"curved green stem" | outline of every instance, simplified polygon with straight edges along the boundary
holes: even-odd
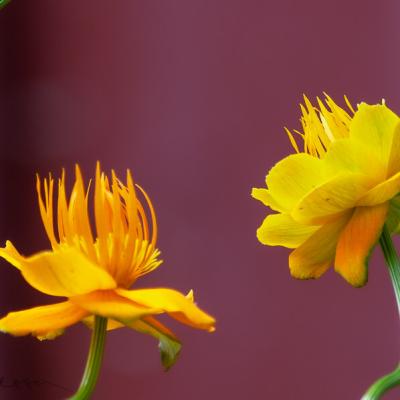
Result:
[[[379,399],[385,392],[394,387],[398,385],[400,381],[400,364],[395,370],[379,379],[370,387],[362,398],[362,400],[368,400]]]
[[[99,316],[95,316],[94,324],[91,341],[88,357],[83,377],[79,388],[75,394],[68,399],[70,400],[85,400],[89,399],[96,385],[102,361],[105,342],[107,323],[107,319]]]
[[[388,267],[394,290],[398,308],[398,309],[400,315],[400,260],[398,256],[392,240],[388,229],[385,224],[380,240],[380,244]]]
[[[400,261],[391,238],[389,231],[385,225],[380,239],[380,243],[390,275],[395,294],[399,313],[400,315]],[[400,385],[400,364],[394,371],[393,371],[377,380],[367,391],[362,398],[362,400],[375,400],[380,399],[383,394],[393,387]]]

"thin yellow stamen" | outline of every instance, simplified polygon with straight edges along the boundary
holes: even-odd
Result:
[[[102,189],[103,183],[103,179],[101,176],[100,165],[101,164],[97,163],[96,168],[95,185],[94,202],[96,230],[98,239],[98,250],[100,262],[104,266],[108,265],[108,259],[107,237],[108,231],[106,226],[105,205],[104,192]]]
[[[293,135],[289,130],[288,128],[284,127],[285,132],[286,132],[291,143],[296,152],[296,153],[300,153],[298,146],[295,140]]]
[[[53,224],[52,195],[53,197],[53,181],[50,176],[50,184],[49,186],[46,179],[44,179],[45,203],[43,200],[41,185],[39,175],[37,175],[37,180],[36,187],[38,196],[38,200],[41,217],[48,237],[53,248],[57,247],[57,241],[54,233]]]
[[[304,94],[304,105],[300,104],[302,116],[300,121],[302,126],[303,133],[294,131],[302,136],[304,144],[304,152],[309,154],[315,157],[322,158],[332,142],[338,139],[348,137],[349,127],[352,117],[347,111],[337,105],[330,96],[324,93],[326,99],[322,100],[317,97],[317,101],[318,107],[314,107],[309,99]],[[286,127],[285,130],[295,151],[299,153],[299,147],[292,133]],[[354,115],[354,110],[346,96],[343,97],[350,112]]]
[[[80,167],[76,165],[75,182],[68,202],[65,187],[65,172],[63,171],[58,183],[57,214],[57,222],[58,240],[54,233],[53,208],[53,192],[54,182],[51,176],[43,181],[43,193],[41,180],[37,176],[37,190],[41,217],[51,244],[54,249],[61,243],[65,243],[76,248],[97,264],[105,268],[119,282],[126,288],[140,276],[146,274],[160,265],[161,261],[157,258],[160,253],[155,247],[157,238],[157,224],[154,208],[148,195],[141,187],[137,186],[144,197],[151,217],[151,227],[149,223],[147,214],[141,202],[136,196],[135,186],[129,169],[127,172],[126,185],[119,181],[114,171],[112,171],[111,188],[107,177],[101,172],[99,163],[96,168],[94,195],[94,213],[97,238],[93,236],[88,210],[89,187],[85,189]]]
[[[136,185],[140,190],[144,196],[146,200],[148,207],[149,207],[152,221],[152,234],[151,245],[154,246],[156,242],[157,238],[158,231],[155,213],[155,211],[151,201],[149,197],[145,191],[141,186],[137,185]]]
[[[93,237],[90,224],[87,207],[87,198],[85,192],[82,175],[78,165],[76,165],[76,181],[74,189],[76,193],[76,206],[75,210],[76,214],[74,219],[75,227],[75,233],[82,239],[89,257],[94,261],[97,261],[97,258],[93,243]]]

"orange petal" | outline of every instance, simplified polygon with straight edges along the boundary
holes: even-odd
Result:
[[[196,328],[210,331],[214,331],[215,319],[200,309],[196,305],[191,299],[186,297],[179,292],[171,289],[163,288],[159,288],[155,289],[144,289],[132,290],[116,289],[117,293],[129,299],[142,306],[162,310],[167,313],[172,317],[183,323]]]
[[[151,316],[147,316],[139,320],[134,321],[130,324],[128,326],[133,329],[137,330],[139,332],[148,334],[158,339],[160,334],[167,336],[175,340],[178,340],[174,333],[168,328],[163,324],[155,318]]]
[[[4,258],[7,261],[18,269],[20,270],[23,268],[23,264],[26,258],[22,256],[10,241],[6,241],[6,245],[4,248],[0,248],[0,257]]]
[[[352,285],[358,287],[363,286],[367,281],[367,262],[370,254],[381,233],[386,217],[388,209],[388,203],[384,203],[376,206],[366,207],[357,207],[354,212],[350,220],[340,235],[336,251],[335,270],[343,276]]]
[[[36,254],[30,257],[24,257],[20,255],[10,242],[7,242],[6,247],[0,249],[0,255],[19,269],[27,282],[36,289],[48,295],[68,297],[85,293],[100,289],[110,289],[116,287],[114,279],[103,269],[89,260],[84,254],[74,248],[67,245],[61,245],[52,251],[44,251]]]
[[[112,290],[100,290],[88,294],[72,297],[70,301],[94,315],[98,315],[106,318],[110,318],[121,322],[125,325],[136,319],[142,318],[143,316],[162,313],[163,311],[155,307],[149,307],[145,305],[138,304],[123,296],[121,296]]]
[[[350,213],[346,213],[333,221],[324,225],[299,247],[290,254],[289,259],[289,265],[292,276],[299,279],[306,279],[319,278],[329,267],[333,263],[337,241],[342,230],[350,217]]]
[[[125,326],[127,326],[122,323],[112,319],[108,318],[107,321],[107,331],[109,331],[125,327]],[[89,315],[88,317],[83,319],[82,321],[85,325],[91,329],[93,329],[94,325],[95,317],[94,315]]]
[[[140,319],[133,320],[133,321],[126,324],[120,322],[109,318],[107,321],[107,331],[128,327],[142,333],[145,333],[158,338],[157,335],[162,334],[171,338],[177,340],[177,338],[173,332],[163,324],[151,315],[145,316]],[[86,318],[83,321],[88,327],[92,329],[94,325],[94,317],[95,316],[91,315]],[[158,331],[158,334],[153,334]]]
[[[31,334],[41,339],[52,338],[62,333],[63,329],[78,322],[88,315],[87,311],[83,310],[70,302],[65,302],[49,305],[36,307],[22,311],[12,312],[0,320],[0,330],[7,333],[17,336],[21,336]]]

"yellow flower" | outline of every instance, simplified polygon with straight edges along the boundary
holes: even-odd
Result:
[[[374,105],[360,104],[355,112],[346,98],[348,112],[339,106],[327,95],[324,103],[318,98],[318,108],[314,108],[305,96],[305,106],[301,106],[303,132],[293,131],[303,139],[304,147],[301,152],[292,132],[286,130],[296,152],[277,163],[269,172],[266,178],[267,189],[253,189],[252,196],[279,213],[268,215],[256,233],[260,242],[267,245],[279,245],[294,249],[289,257],[289,265],[292,276],[303,279],[318,278],[332,265],[351,285],[360,286],[366,284],[368,258],[381,233],[383,226],[389,215],[396,215],[396,196],[400,190],[400,130],[399,117],[383,104]]]
[[[97,237],[93,237],[88,208],[89,189],[85,189],[80,169],[76,165],[76,180],[68,203],[65,188],[65,173],[58,182],[57,207],[53,205],[54,179],[44,179],[44,185],[37,177],[37,188],[41,217],[52,247],[52,251],[42,251],[30,257],[22,257],[10,242],[0,249],[0,255],[18,268],[27,282],[36,289],[48,295],[66,297],[65,301],[12,313],[0,320],[0,330],[17,336],[31,334],[41,339],[54,337],[62,333],[64,328],[81,321],[90,325],[95,314],[109,319],[109,329],[126,326],[151,335],[165,342],[169,339],[178,342],[174,334],[153,316],[164,313],[191,327],[214,331],[215,319],[195,306],[191,291],[187,297],[172,289],[162,288],[129,290],[130,286],[141,276],[157,268],[163,262],[158,258],[160,253],[156,247],[157,225],[153,206],[144,190],[137,186],[146,201],[151,217],[150,224],[143,204],[139,201],[131,175],[128,169],[126,185],[122,183],[112,171],[111,183],[97,165],[94,192],[94,215]],[[58,235],[55,228],[56,218]]]

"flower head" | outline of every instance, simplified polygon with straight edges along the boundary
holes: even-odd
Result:
[[[155,213],[151,202],[145,191],[134,183],[128,169],[126,184],[121,182],[113,171],[110,181],[97,164],[94,188],[94,219],[96,230],[95,236],[90,222],[89,201],[89,189],[85,190],[80,168],[76,165],[76,179],[68,202],[66,193],[64,172],[58,182],[57,204],[54,204],[54,181],[51,176],[43,181],[37,176],[37,188],[40,212],[46,232],[53,250],[43,251],[29,257],[22,256],[9,241],[0,251],[0,255],[18,268],[27,282],[36,289],[51,296],[67,297],[64,301],[53,304],[10,313],[0,321],[0,330],[17,336],[31,334],[41,339],[52,338],[62,333],[65,328],[80,321],[90,325],[95,314],[109,319],[109,329],[126,326],[151,335],[160,340],[161,345],[178,350],[178,341],[173,333],[154,317],[165,312],[178,321],[193,327],[210,331],[214,330],[215,320],[195,305],[191,291],[187,297],[174,290],[162,288],[129,290],[130,286],[141,276],[157,268],[163,262],[159,259],[160,251],[156,248],[157,226]],[[145,199],[144,205],[138,198],[139,193]],[[150,210],[150,221],[146,209]]]
[[[268,245],[279,245],[294,249],[289,257],[290,272],[294,277],[303,279],[320,277],[331,265],[352,285],[361,286],[366,283],[368,258],[379,236],[386,221],[397,225],[395,207],[400,187],[400,130],[399,117],[383,104],[369,105],[362,102],[355,111],[346,97],[348,111],[340,107],[327,95],[324,102],[318,99],[318,109],[305,97],[305,106],[301,106],[302,114],[302,131],[287,132],[296,152],[277,163],[269,172],[266,178],[267,188],[253,189],[252,196],[278,213],[267,216],[257,232],[257,236],[261,243]],[[300,150],[294,135],[299,135],[305,146]]]

